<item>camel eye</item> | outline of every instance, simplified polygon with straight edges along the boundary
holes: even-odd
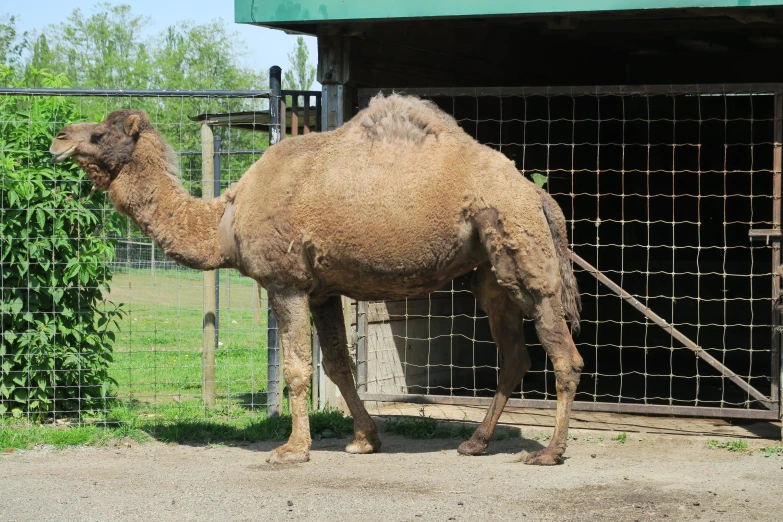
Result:
[[[67,136],[65,132],[59,132],[56,136],[57,139],[65,139]]]
[[[105,133],[94,133],[96,134],[92,134],[90,138],[90,142],[93,144],[98,144],[103,138]]]

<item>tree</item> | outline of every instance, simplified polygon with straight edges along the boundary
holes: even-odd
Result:
[[[195,24],[187,21],[168,27],[155,41],[151,52],[154,72],[152,83],[160,88],[173,89],[209,89],[242,90],[263,88],[266,84],[266,76],[238,65],[238,59],[246,55],[244,44],[237,37],[237,33],[230,32],[222,18],[206,24]]]
[[[64,22],[44,28],[34,41],[30,63],[39,69],[44,68],[65,75],[75,86],[89,88],[148,88],[151,74],[143,33],[150,23],[149,18],[134,14],[130,5],[113,5],[105,3],[96,5],[94,13],[87,16],[77,7]]]
[[[309,51],[303,37],[299,35],[294,51],[288,54],[290,64],[290,68],[285,71],[284,80],[284,89],[309,91],[315,78],[316,68],[308,63]]]
[[[0,65],[15,67],[21,62],[22,54],[27,45],[28,33],[19,34],[16,25],[16,17],[12,15],[5,15],[0,20]]]

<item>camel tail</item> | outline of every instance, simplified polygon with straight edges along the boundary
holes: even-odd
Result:
[[[559,263],[562,282],[561,289],[561,299],[566,319],[570,322],[572,333],[578,333],[580,326],[581,299],[576,279],[573,270],[568,242],[565,219],[561,209],[553,198],[541,188],[543,211],[549,226]]]

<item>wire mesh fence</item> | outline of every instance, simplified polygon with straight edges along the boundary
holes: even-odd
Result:
[[[401,89],[429,99],[454,116],[466,132],[514,160],[522,176],[546,175],[546,187],[566,214],[571,245],[581,264],[574,264],[583,302],[581,331],[574,341],[586,362],[577,394],[576,409],[777,417],[779,396],[779,342],[773,335],[772,297],[777,297],[779,253],[776,241],[749,242],[750,229],[780,230],[780,98],[770,86],[673,86],[664,88],[466,89]],[[428,401],[459,402],[491,397],[498,382],[498,358],[485,316],[477,307],[465,280],[457,280],[436,293],[403,301],[369,304],[368,342],[366,398],[376,400],[415,400],[417,395],[430,395]],[[524,331],[534,364],[513,395],[518,403],[551,407],[555,395],[554,374],[529,321]],[[360,91],[360,106],[377,91]],[[611,288],[597,279],[608,277]],[[676,329],[685,344],[671,334]]]
[[[254,418],[266,415],[268,378],[267,307],[265,291],[234,270],[218,270],[217,348],[215,355],[215,408],[207,408],[202,398],[202,370],[205,287],[203,273],[178,266],[151,243],[130,220],[114,211],[106,194],[94,192],[90,181],[71,164],[51,166],[48,148],[54,135],[67,124],[100,121],[117,108],[142,110],[177,153],[183,187],[194,197],[202,196],[201,125],[207,122],[220,140],[219,182],[221,190],[236,182],[269,145],[270,127],[281,126],[270,121],[269,91],[211,92],[28,90],[4,89],[0,95],[0,180],[2,189],[1,228],[2,326],[0,333],[0,422],[29,422],[64,418],[81,422],[124,422],[222,418]],[[321,93],[301,93],[308,120],[299,124],[307,127],[317,116],[313,100]],[[65,321],[70,316],[83,316],[80,324]]]

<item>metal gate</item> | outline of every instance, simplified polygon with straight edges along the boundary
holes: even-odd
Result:
[[[454,116],[466,132],[514,160],[521,174],[547,180],[545,187],[562,207],[568,221],[573,261],[583,299],[582,332],[574,339],[586,363],[573,408],[579,410],[768,419],[780,418],[780,355],[779,314],[772,306],[779,293],[781,161],[783,85],[697,85],[683,86],[444,89],[394,89],[429,99]],[[498,357],[487,323],[462,277],[435,293],[399,301],[356,304],[357,384],[364,400],[488,405],[497,385]],[[515,406],[555,408],[554,374],[529,321],[525,333],[534,364],[508,403]],[[379,91],[359,90],[360,108]]]

